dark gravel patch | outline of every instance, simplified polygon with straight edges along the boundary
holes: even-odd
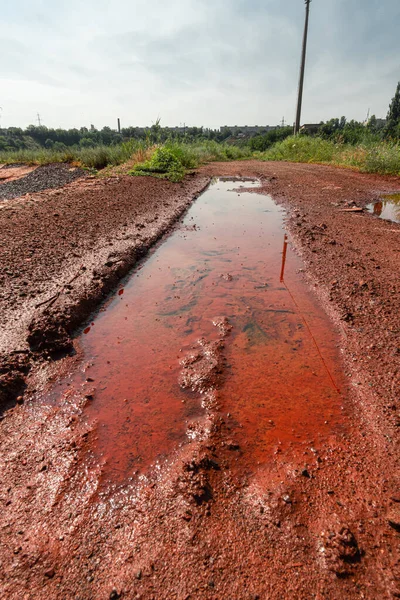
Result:
[[[13,199],[24,195],[28,193],[34,193],[49,189],[59,188],[87,174],[85,171],[79,168],[72,168],[69,164],[61,163],[42,166],[39,167],[24,177],[16,180],[4,183],[0,187],[0,200]]]
[[[0,170],[13,168],[17,167],[21,167],[26,165],[23,163],[8,163],[10,164],[5,164],[0,167]]]

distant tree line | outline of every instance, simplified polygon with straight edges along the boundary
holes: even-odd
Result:
[[[68,147],[79,147],[83,148],[94,147],[101,145],[109,146],[116,145],[131,139],[147,139],[153,143],[161,143],[171,139],[184,139],[189,142],[199,140],[213,140],[221,142],[227,139],[232,133],[228,130],[222,130],[206,129],[202,127],[187,127],[173,128],[161,127],[159,121],[148,128],[130,127],[122,128],[120,133],[106,126],[99,130],[92,125],[90,128],[85,127],[69,129],[68,130],[59,128],[55,129],[44,126],[29,125],[26,129],[15,127],[0,129],[0,151],[45,148],[63,151]]]
[[[287,137],[293,134],[293,127],[289,126],[274,129],[264,134],[257,135],[251,138],[248,143],[252,151],[259,151],[261,152],[266,150],[274,144],[279,141],[283,140]]]
[[[232,131],[226,127],[219,129],[209,129],[201,127],[162,127],[159,119],[149,128],[130,127],[122,128],[121,133],[106,126],[99,130],[93,126],[69,129],[55,129],[44,126],[29,125],[26,129],[11,127],[0,130],[0,151],[45,148],[63,151],[68,147],[90,148],[101,145],[110,146],[120,144],[131,139],[142,139],[154,143],[162,143],[168,140],[184,140],[189,142],[211,140],[249,146],[252,151],[263,151],[294,133],[292,127],[278,127],[263,134],[245,138],[233,135]],[[368,141],[377,142],[383,140],[400,141],[400,81],[390,104],[386,120],[378,119],[374,115],[365,123],[353,120],[347,121],[345,117],[335,118],[320,123],[316,131],[303,130],[302,135],[315,135],[339,143],[357,144]]]

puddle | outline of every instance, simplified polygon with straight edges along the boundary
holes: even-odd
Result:
[[[373,203],[369,204],[367,208],[371,213],[385,220],[391,221],[396,223],[400,223],[400,192],[395,194],[385,195],[380,201]]]
[[[46,403],[72,402],[86,393],[91,398],[85,410],[86,419],[97,424],[94,458],[101,466],[104,480],[120,483],[144,472],[167,457],[191,438],[191,432],[206,418],[199,394],[179,387],[181,360],[193,349],[200,337],[211,342],[219,336],[213,321],[217,317],[227,318],[232,329],[224,341],[225,362],[222,386],[218,393],[219,407],[230,431],[243,450],[240,461],[251,471],[271,461],[277,452],[299,453],[304,462],[303,449],[311,444],[317,447],[343,428],[342,398],[335,387],[343,385],[336,339],[332,326],[298,273],[301,262],[288,246],[284,282],[281,277],[284,213],[270,197],[245,190],[260,185],[255,181],[218,179],[193,205],[180,225],[129,278],[109,302],[84,328],[79,340],[84,358],[80,367],[43,398]]]

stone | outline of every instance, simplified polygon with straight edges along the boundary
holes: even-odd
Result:
[[[55,572],[54,568],[51,568],[44,572],[45,577],[49,578],[53,578],[55,574]]]
[[[389,525],[397,531],[400,532],[400,507],[398,506],[393,506],[389,511],[387,515],[387,518]]]

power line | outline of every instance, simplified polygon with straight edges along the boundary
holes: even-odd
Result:
[[[304,29],[303,41],[301,62],[300,71],[299,84],[298,95],[298,99],[295,124],[294,133],[298,134],[300,129],[301,113],[303,92],[304,78],[306,56],[307,42],[308,32],[309,16],[310,4],[311,0],[305,0],[306,8],[305,24]]]

